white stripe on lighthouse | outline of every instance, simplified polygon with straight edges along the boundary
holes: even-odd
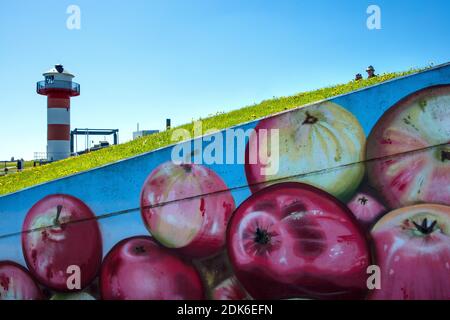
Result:
[[[47,114],[48,124],[63,124],[70,125],[70,108],[69,110],[64,108],[48,108],[47,110]]]
[[[47,159],[53,161],[64,159],[70,156],[70,137],[67,131],[70,130],[70,109],[65,107],[56,107],[54,106],[47,109],[48,134],[48,138],[50,138],[47,143]],[[58,99],[59,102],[64,102],[64,105],[68,105],[69,99]],[[61,140],[63,136],[65,140]]]
[[[70,156],[70,141],[62,140],[50,140],[48,141],[47,150],[47,156],[48,160],[52,160],[54,161],[64,159]]]

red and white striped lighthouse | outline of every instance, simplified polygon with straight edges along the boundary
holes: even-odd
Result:
[[[70,156],[70,98],[80,94],[80,85],[72,81],[74,75],[70,73],[61,65],[55,65],[55,67],[44,73],[45,80],[37,82],[37,93],[43,95],[47,96],[47,161],[53,161],[60,160]]]

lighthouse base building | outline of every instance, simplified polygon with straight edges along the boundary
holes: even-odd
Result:
[[[70,156],[70,98],[80,94],[80,85],[72,80],[75,76],[70,73],[61,65],[57,65],[43,74],[45,80],[37,83],[37,93],[43,95],[47,96],[47,155],[46,157],[48,161],[54,161],[64,159]]]

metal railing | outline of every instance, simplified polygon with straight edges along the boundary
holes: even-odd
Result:
[[[19,172],[23,170],[25,166],[25,162],[23,160],[19,160],[7,161],[2,160],[1,162],[0,160],[0,176],[4,176],[5,175]]]
[[[70,152],[48,152],[50,153],[44,152],[34,152],[34,161],[41,161],[39,160],[46,161],[53,161],[60,158],[60,156],[63,156],[65,158],[71,155]]]
[[[78,83],[70,81],[59,80],[55,80],[49,81],[44,80],[37,82],[36,92],[40,94],[44,94],[48,91],[53,89],[66,90],[71,91],[72,95],[79,95],[80,93],[80,86]]]
[[[47,160],[47,152],[34,152],[34,159],[35,161],[42,160]]]

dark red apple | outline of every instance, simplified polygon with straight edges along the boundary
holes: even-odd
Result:
[[[371,290],[369,295],[371,299],[417,300],[421,299],[432,300],[450,300],[450,206],[427,204],[422,204],[394,210],[380,219],[373,228],[371,233],[375,249],[376,264],[380,267],[381,275],[381,290]]]
[[[317,188],[304,184],[291,182],[273,185],[256,193],[241,204],[232,217],[227,234],[228,253],[236,275],[239,281],[254,299],[315,298],[320,299],[361,298],[367,290],[366,281],[366,270],[370,262],[370,254],[367,242],[358,224],[349,209],[329,194]]]
[[[148,236],[140,236],[126,239],[115,245],[104,259],[100,275],[100,288],[102,298],[108,300],[196,300],[204,298],[204,290],[200,276],[195,268],[189,263],[179,257],[168,249],[162,247]]]
[[[249,298],[246,292],[241,286],[236,278],[233,276],[222,282],[213,289],[212,294],[212,300],[245,300]]]
[[[348,207],[352,212],[362,227],[367,230],[375,223],[377,219],[383,215],[387,211],[385,207],[371,188],[364,186],[359,190],[347,204]]]
[[[25,268],[15,262],[7,261],[0,261],[0,300],[39,300],[43,299],[42,293],[35,281]]]
[[[389,207],[393,209],[420,203],[438,203],[450,206],[450,84],[423,89],[403,99],[388,110],[378,121],[372,130],[367,141],[367,159],[378,159],[367,163],[368,175],[370,183],[382,196]]]
[[[190,257],[201,258],[213,255],[221,251],[225,244],[225,232],[230,217],[235,208],[234,199],[224,182],[216,173],[202,165],[188,164],[177,165],[171,162],[166,162],[154,170],[146,180],[141,195],[141,211],[144,222],[153,237],[164,246],[175,249],[181,253]]]
[[[81,288],[86,287],[96,276],[100,268],[102,256],[102,239],[98,223],[94,214],[81,200],[69,195],[56,194],[45,197],[34,205],[29,211],[23,224],[22,243],[23,252],[28,268],[40,283],[56,291],[74,291],[67,286],[67,279],[73,274],[68,266],[76,266],[80,267]]]

